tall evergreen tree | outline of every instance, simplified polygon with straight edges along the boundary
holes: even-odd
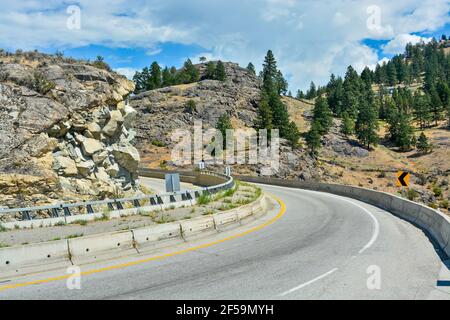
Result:
[[[161,87],[161,69],[159,65],[155,60],[151,65],[150,69],[149,90],[156,89]]]
[[[436,126],[438,125],[438,121],[442,119],[442,116],[443,106],[438,93],[434,85],[430,88],[430,92],[429,94],[432,112],[433,114],[433,122],[434,120]]]
[[[429,98],[427,95],[422,95],[418,90],[414,95],[414,101],[413,105],[414,111],[414,118],[417,122],[422,130],[429,125],[429,124],[432,120],[433,115],[432,115],[430,103]]]
[[[342,122],[340,132],[346,137],[348,137],[354,134],[355,127],[355,123],[353,119],[346,113],[344,113],[342,117]]]
[[[311,81],[309,89],[306,94],[306,99],[314,99],[317,95],[317,91],[315,83],[312,81]]]
[[[320,131],[321,129],[319,124],[315,122],[313,122],[311,127],[309,131],[306,134],[305,138],[308,149],[311,156],[316,157],[321,146],[321,136]]]
[[[229,129],[233,129],[229,115],[225,113],[223,113],[219,118],[216,124],[215,128],[221,132],[223,139],[223,145],[226,149],[226,131]]]
[[[214,62],[210,61],[207,64],[206,74],[205,75],[206,79],[215,79],[216,67]]]
[[[370,145],[376,145],[378,141],[378,137],[377,130],[378,132],[377,112],[375,106],[367,101],[362,100],[355,127],[356,134],[360,142],[370,150]]]
[[[220,81],[224,81],[226,80],[226,76],[225,67],[222,61],[219,60],[217,63],[215,71],[215,79]]]
[[[279,95],[286,95],[287,90],[288,88],[288,84],[280,70],[278,70],[277,73],[276,80],[278,92]]]
[[[247,71],[248,70],[254,75],[256,75],[256,70],[254,65],[252,65],[254,64],[250,62],[247,67]]]
[[[313,121],[317,123],[318,125],[319,132],[321,135],[326,134],[329,130],[332,124],[333,119],[332,118],[332,114],[330,110],[326,99],[320,96],[316,99],[314,110],[313,108]]]

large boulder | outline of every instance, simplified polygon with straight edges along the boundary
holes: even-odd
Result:
[[[112,152],[113,155],[118,164],[123,167],[130,172],[136,172],[140,161],[140,156],[138,150],[134,147],[130,145],[123,144],[123,145],[114,146]]]
[[[89,138],[84,138],[81,143],[82,145],[82,149],[85,154],[89,156],[91,156],[100,151],[104,149],[104,145],[99,141],[95,139]]]

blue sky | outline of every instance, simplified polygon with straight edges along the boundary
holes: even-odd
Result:
[[[373,68],[379,61],[402,51],[407,42],[427,41],[433,36],[450,35],[450,2],[446,0],[363,0],[359,1],[339,0],[235,0],[221,1],[199,0],[113,0],[84,0],[72,1],[50,0],[45,1],[27,0],[10,1],[0,0],[2,7],[0,14],[0,47],[13,51],[18,48],[26,50],[36,49],[49,53],[63,51],[66,56],[93,60],[99,54],[116,70],[128,76],[155,60],[164,65],[180,67],[187,58],[197,61],[200,56],[237,62],[244,66],[251,61],[260,69],[266,50],[273,49],[280,68],[289,81],[290,88],[294,93],[298,88],[307,89],[311,80],[321,85],[326,83],[331,72],[342,75],[350,63],[359,71],[366,66]]]

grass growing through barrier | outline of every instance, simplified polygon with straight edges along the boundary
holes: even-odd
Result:
[[[83,220],[80,219],[76,220],[70,223],[73,224],[77,224],[83,226],[87,225],[88,223],[88,221],[87,220]]]
[[[0,242],[0,248],[4,248],[9,247],[9,245],[3,242]]]
[[[110,219],[109,214],[109,212],[106,213],[105,211],[102,215],[103,216],[97,217],[95,217],[94,220],[95,222],[104,221],[108,221]]]
[[[70,235],[65,237],[65,239],[70,239],[82,237],[84,234],[82,233],[78,234],[76,234]]]

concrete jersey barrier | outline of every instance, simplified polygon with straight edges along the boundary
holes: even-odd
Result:
[[[418,226],[426,231],[432,236],[447,255],[450,256],[450,218],[438,211],[421,204],[408,200],[392,194],[364,188],[352,186],[305,181],[286,180],[274,178],[245,176],[241,175],[233,175],[236,179],[248,182],[303,189],[330,193],[355,199],[379,207],[392,213]]]
[[[156,225],[124,231],[92,235],[83,237],[4,248],[0,248],[0,278],[8,277],[14,274],[23,271],[26,266],[28,271],[31,267],[35,271],[48,269],[49,263],[56,267],[84,264],[142,252],[177,242],[186,241],[219,232],[225,228],[242,222],[262,211],[267,206],[265,196],[261,195],[257,200],[249,204],[221,213],[182,221]]]

